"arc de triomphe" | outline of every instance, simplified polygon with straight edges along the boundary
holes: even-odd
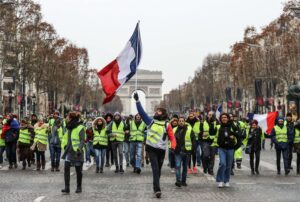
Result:
[[[162,83],[163,85],[162,72],[160,71],[152,71],[140,69],[139,71],[138,69],[137,74],[136,74],[119,90],[117,94],[120,98],[123,105],[123,114],[127,115],[131,114],[131,109],[132,95],[135,90],[136,78],[137,75],[137,81],[138,85],[137,90],[140,90],[144,92],[146,101],[145,110],[149,115],[152,115],[155,107],[159,104],[162,99]]]

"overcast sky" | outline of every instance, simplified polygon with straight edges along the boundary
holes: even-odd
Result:
[[[235,42],[242,40],[244,28],[249,25],[253,25],[258,28],[262,28],[280,15],[282,11],[282,0],[158,0],[35,0],[42,5],[42,12],[46,21],[53,24],[59,35],[66,38],[80,46],[88,49],[91,68],[100,69],[116,58],[131,36],[137,21],[141,21],[140,27],[143,46],[143,55],[139,68],[151,70],[162,70],[164,79],[163,92],[165,93],[188,80],[189,76],[193,76],[195,70],[201,65],[204,58],[208,53],[228,52]]]

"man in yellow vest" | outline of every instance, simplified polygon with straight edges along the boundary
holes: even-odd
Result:
[[[65,188],[61,191],[66,194],[69,194],[70,190],[70,167],[75,166],[76,173],[77,177],[77,188],[75,193],[82,193],[82,169],[84,160],[85,130],[80,119],[81,116],[79,112],[70,112],[68,116],[67,131],[64,135],[62,141],[62,148],[64,148],[64,152],[61,158],[65,160],[64,170],[64,174]]]
[[[277,123],[273,129],[270,135],[271,139],[275,145],[276,154],[277,168],[277,174],[279,175],[281,174],[281,170],[280,166],[281,162],[281,153],[283,157],[284,165],[285,175],[288,175],[290,171],[288,163],[288,148],[289,144],[292,140],[292,138],[288,132],[287,126],[284,125],[284,121],[283,117],[279,116],[277,119]]]
[[[5,150],[5,143],[4,139],[1,138],[2,134],[3,122],[4,121],[2,115],[0,115],[0,169],[1,169],[3,165],[2,166],[3,162],[3,154]]]
[[[176,175],[176,181],[175,185],[178,187],[185,186],[187,186],[186,180],[187,174],[187,170],[190,153],[192,152],[193,142],[195,142],[195,138],[194,133],[192,129],[189,125],[185,124],[185,120],[184,117],[180,117],[178,123],[178,127],[173,128],[173,132],[175,136],[176,140],[176,147],[174,152],[175,154]],[[182,167],[182,171],[181,173],[181,169]]]
[[[112,145],[114,160],[115,165],[116,169],[115,168],[115,173],[124,173],[123,164],[123,143],[125,139],[125,131],[127,130],[126,125],[122,120],[121,114],[119,112],[115,112],[113,119],[113,120],[110,124],[107,129],[107,131],[110,135],[110,141]],[[119,162],[118,159],[118,155],[119,157]]]
[[[54,124],[51,128],[50,136],[49,141],[50,146],[48,146],[52,149],[50,150],[51,164],[51,172],[54,172],[54,170],[58,172],[60,171],[59,167],[60,163],[61,151],[61,143],[63,136],[63,129],[61,121],[57,118],[54,123]]]
[[[149,117],[143,108],[139,100],[139,97],[137,93],[134,93],[134,99],[136,100],[136,104],[137,110],[140,115],[147,126],[146,147],[146,151],[147,151],[150,159],[153,177],[153,187],[154,193],[157,198],[160,198],[162,193],[161,194],[160,183],[161,169],[164,161],[166,149],[168,148],[168,140],[171,141],[171,148],[174,149],[176,148],[176,140],[174,136],[173,130],[170,124],[167,122],[168,116],[166,109],[162,108],[157,108],[153,117],[153,119]]]
[[[298,120],[295,125],[295,129],[293,141],[294,149],[296,151],[297,157],[296,166],[298,176],[300,173],[300,120]]]
[[[134,173],[140,174],[141,170],[142,152],[143,145],[144,139],[144,134],[146,130],[146,125],[142,120],[140,115],[138,114],[136,114],[134,120],[133,120],[129,123],[130,125],[130,135],[129,139],[130,143],[130,154],[131,160],[130,162],[131,164],[134,168]]]
[[[202,161],[203,169],[204,173],[208,173],[210,175],[214,175],[213,170],[214,166],[216,149],[210,145],[212,144],[214,139],[214,135],[216,134],[216,121],[213,116],[215,114],[211,111],[210,111],[207,116],[206,120],[205,121],[200,123],[200,135],[202,154]]]

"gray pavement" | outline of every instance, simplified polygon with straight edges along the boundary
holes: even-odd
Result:
[[[79,194],[75,194],[76,182],[76,175],[74,169],[71,172],[71,191],[70,195],[62,195],[60,192],[64,185],[63,178],[63,162],[61,166],[61,172],[51,172],[48,163],[45,171],[36,171],[31,168],[24,171],[20,168],[11,170],[7,170],[7,166],[0,170],[0,201],[34,201],[38,202],[43,201],[115,201],[214,201],[300,201],[300,176],[295,174],[295,155],[294,158],[294,169],[289,176],[277,176],[275,161],[275,151],[268,148],[266,151],[262,151],[261,157],[260,176],[250,176],[249,155],[244,155],[242,170],[235,170],[235,174],[231,179],[231,188],[217,188],[214,177],[201,173],[202,169],[198,168],[199,174],[190,174],[187,179],[188,187],[179,188],[175,187],[175,174],[170,172],[170,169],[166,166],[167,160],[165,162],[161,179],[162,199],[156,199],[153,194],[152,187],[152,178],[150,165],[146,166],[140,175],[132,173],[132,168],[128,168],[124,174],[117,174],[113,173],[113,169],[106,168],[103,174],[95,174],[95,165],[88,167],[84,165],[83,188],[83,193]],[[218,162],[217,157],[215,168],[215,173],[217,172]]]

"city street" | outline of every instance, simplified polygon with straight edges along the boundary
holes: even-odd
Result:
[[[1,195],[0,201],[57,201],[143,201],[149,201],[158,200],[153,196],[152,187],[152,178],[150,165],[146,166],[141,175],[133,174],[131,168],[127,169],[124,174],[114,174],[112,170],[106,168],[103,174],[95,174],[95,165],[87,168],[84,164],[83,194],[75,194],[76,182],[76,175],[74,170],[71,170],[71,191],[70,195],[62,195],[60,191],[64,187],[63,180],[63,165],[61,165],[61,173],[51,172],[49,163],[47,163],[45,171],[34,171],[32,167],[24,171],[20,168],[11,170],[7,170],[7,165],[0,172],[0,177],[1,181],[0,185]],[[230,188],[217,188],[214,177],[208,175],[204,175],[198,167],[200,173],[196,175],[192,174],[188,176],[188,187],[179,188],[175,187],[175,174],[170,172],[170,170],[167,166],[167,160],[165,160],[164,167],[161,179],[162,195],[161,201],[299,201],[300,177],[296,175],[294,170],[287,178],[283,175],[277,176],[275,161],[275,151],[269,149],[269,142],[266,141],[267,149],[261,153],[260,176],[251,176],[250,172],[248,156],[244,156],[243,166],[241,170],[235,170],[235,176],[232,177]],[[218,157],[217,158],[215,168],[215,174],[217,169]],[[295,171],[295,156],[292,163]]]

